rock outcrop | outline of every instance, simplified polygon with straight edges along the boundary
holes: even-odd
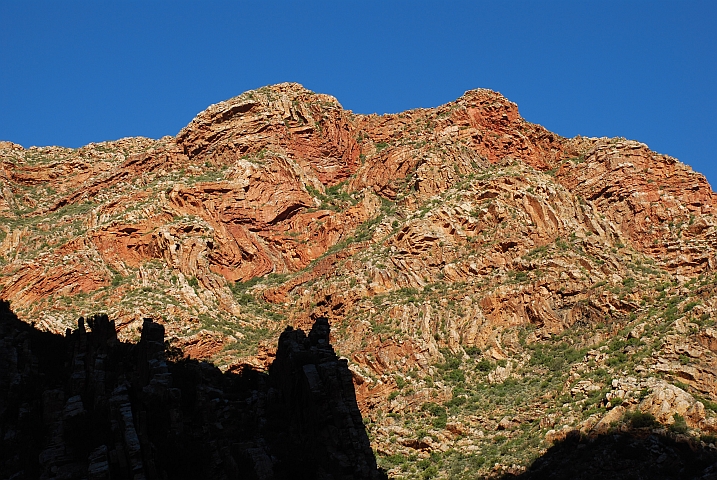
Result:
[[[333,329],[331,344],[348,360],[359,409],[366,419],[372,446],[394,477],[431,476],[407,460],[442,455],[446,463],[436,467],[445,476],[468,460],[479,475],[490,474],[489,462],[522,462],[573,429],[609,428],[615,417],[638,410],[650,411],[666,426],[679,414],[693,435],[711,435],[717,407],[716,197],[704,177],[676,159],[650,151],[644,144],[621,138],[563,138],[521,118],[516,105],[490,89],[472,90],[448,105],[387,115],[363,115],[344,110],[335,98],[311,92],[296,84],[281,84],[254,90],[207,108],[175,137],[125,139],[71,149],[0,144],[0,298],[11,301],[19,317],[45,331],[61,334],[80,317],[103,313],[116,320],[118,340],[139,341],[145,317],[163,326],[169,341],[193,358],[212,362],[223,372],[239,372],[248,366],[266,372],[279,354],[276,346],[285,326],[306,330],[325,317]],[[613,395],[612,382],[627,378],[658,384],[663,396],[649,405]],[[292,353],[302,344],[321,366],[328,353],[294,331],[284,333],[282,351]],[[338,385],[347,380],[334,371],[323,381]],[[316,424],[315,439],[334,435]],[[509,392],[523,401],[495,403]],[[74,400],[68,411],[82,411]]]
[[[274,367],[268,375],[246,369],[238,374],[221,372],[209,364],[172,357],[176,352],[166,350],[163,327],[146,319],[139,344],[131,345],[117,341],[114,323],[102,315],[78,320],[78,328],[63,337],[34,330],[30,325],[21,324],[3,302],[0,306],[0,428],[2,444],[0,451],[0,474],[3,478],[152,479],[168,478],[263,479],[381,479],[358,409],[347,363],[338,359],[328,341],[329,326],[320,320],[307,337],[298,329],[283,334]]]

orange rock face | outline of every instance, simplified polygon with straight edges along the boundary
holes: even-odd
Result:
[[[116,319],[122,338],[137,337],[142,316],[165,324],[169,338],[193,357],[211,359],[228,370],[246,364],[264,369],[273,358],[271,347],[287,323],[306,328],[318,317],[330,318],[336,350],[350,360],[361,411],[419,411],[423,403],[451,400],[454,391],[445,384],[428,380],[451,354],[464,359],[478,352],[495,367],[485,381],[504,382],[527,364],[526,344],[540,342],[571,329],[630,321],[646,323],[657,288],[677,290],[709,276],[716,265],[715,196],[704,177],[671,157],[652,152],[643,144],[622,139],[563,138],[522,119],[515,104],[489,90],[473,90],[448,105],[389,115],[359,115],[343,109],[334,97],[310,92],[296,84],[283,84],[252,91],[209,107],[173,138],[120,140],[73,149],[24,147],[0,141],[0,297],[10,301],[20,317],[61,333],[78,317],[101,311]],[[660,367],[715,395],[711,330],[702,329],[691,345],[700,345],[700,367],[693,372],[671,358],[686,354],[670,349]],[[589,348],[607,340],[609,333],[589,332],[580,337]],[[687,306],[707,319],[717,307],[701,296],[703,304]],[[404,381],[412,390],[395,399]],[[423,440],[405,440],[404,444],[429,445]]]
[[[673,158],[651,152],[646,145],[636,142],[574,139],[584,153],[578,158],[562,164],[556,178],[574,193],[592,204],[612,222],[631,245],[654,258],[664,259],[670,267],[681,274],[694,274],[712,268],[710,250],[711,242],[705,235],[709,228],[716,197],[703,175],[693,171]]]
[[[272,274],[303,273],[265,291],[263,297],[273,303],[284,303],[306,283],[335,275],[349,257],[351,267],[372,275],[364,291],[355,293],[350,301],[397,288],[420,288],[442,274],[454,281],[484,275],[497,269],[512,270],[521,254],[577,232],[595,236],[588,242],[593,248],[621,242],[658,261],[673,273],[693,275],[713,266],[712,191],[703,177],[671,158],[656,154],[636,142],[590,139],[564,139],[520,118],[516,105],[488,89],[471,91],[456,101],[434,109],[421,109],[394,115],[364,116],[345,111],[333,97],[309,92],[294,83],[259,89],[207,108],[175,137],[160,140],[128,139],[71,150],[54,147],[27,150],[8,142],[2,143],[2,210],[8,216],[3,243],[3,297],[29,309],[40,300],[107,289],[102,296],[112,306],[116,284],[131,279],[128,292],[169,278],[167,295],[177,300],[174,316],[191,319],[181,304],[194,305],[196,315],[216,309],[234,315],[241,311],[227,286]],[[557,331],[575,315],[557,313],[551,285],[543,284],[522,295],[494,292],[482,299],[479,308],[488,323],[512,325],[530,319]],[[381,273],[355,257],[375,244],[389,250],[394,270]],[[496,244],[467,261],[464,242],[484,243],[487,234]],[[361,225],[394,216],[392,225],[359,232]],[[307,269],[312,262],[343,243],[350,249],[338,251]],[[463,204],[446,203],[445,194],[453,188]],[[135,309],[118,309],[119,315],[133,315],[144,309],[138,304]],[[420,218],[413,213],[421,209],[431,214]],[[455,345],[474,335],[464,332]],[[595,268],[588,259],[582,269]],[[513,223],[516,210],[523,218]],[[365,243],[351,243],[360,235]]]

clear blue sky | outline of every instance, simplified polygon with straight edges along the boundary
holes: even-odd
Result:
[[[490,1],[452,2],[264,1],[242,2],[202,1],[58,1],[2,0],[0,10],[0,138],[27,146],[52,144],[77,147],[87,143],[137,135],[155,138],[175,134],[199,112],[211,104],[267,84],[296,80],[311,90],[335,95],[344,107],[362,113],[396,112],[411,108],[436,106],[459,97],[465,90],[481,87],[497,90],[519,105],[522,116],[564,136],[621,136],[646,142],[653,150],[673,155],[707,176],[712,185],[717,185],[717,166],[713,160],[717,135],[717,1]]]

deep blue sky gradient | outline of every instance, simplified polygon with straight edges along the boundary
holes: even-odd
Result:
[[[87,143],[138,135],[155,138],[175,134],[205,107],[259,86],[293,80],[312,90],[336,96],[344,107],[360,113],[380,113],[435,106],[458,98],[465,90],[481,87],[497,90],[519,105],[522,116],[564,136],[621,136],[645,142],[654,150],[674,156],[706,175],[713,186],[717,184],[717,166],[713,160],[717,135],[717,1],[639,1],[373,2],[333,1],[329,2],[121,1],[5,1],[0,2],[0,138],[25,145],[62,145],[76,148]]]

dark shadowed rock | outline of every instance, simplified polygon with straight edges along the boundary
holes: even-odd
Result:
[[[717,479],[717,450],[705,447],[699,443],[686,438],[679,442],[673,438],[643,430],[635,429],[630,431],[624,431],[595,436],[583,437],[576,431],[571,432],[564,440],[558,442],[539,458],[523,473],[517,476],[507,475],[503,479],[535,480],[540,479],[567,480],[588,480],[609,479],[624,480],[713,479]]]
[[[268,375],[247,369],[240,374],[222,373],[210,364],[184,359],[177,361],[168,360],[164,342],[164,327],[145,319],[140,342],[134,345],[118,342],[112,321],[100,315],[78,321],[78,328],[64,337],[38,331],[14,317],[6,302],[0,308],[0,478],[127,479],[200,478],[223,479],[375,479],[386,477],[378,469],[362,421],[346,361],[339,360],[329,342],[329,324],[320,318],[309,334],[289,328],[281,337],[277,357]]]

